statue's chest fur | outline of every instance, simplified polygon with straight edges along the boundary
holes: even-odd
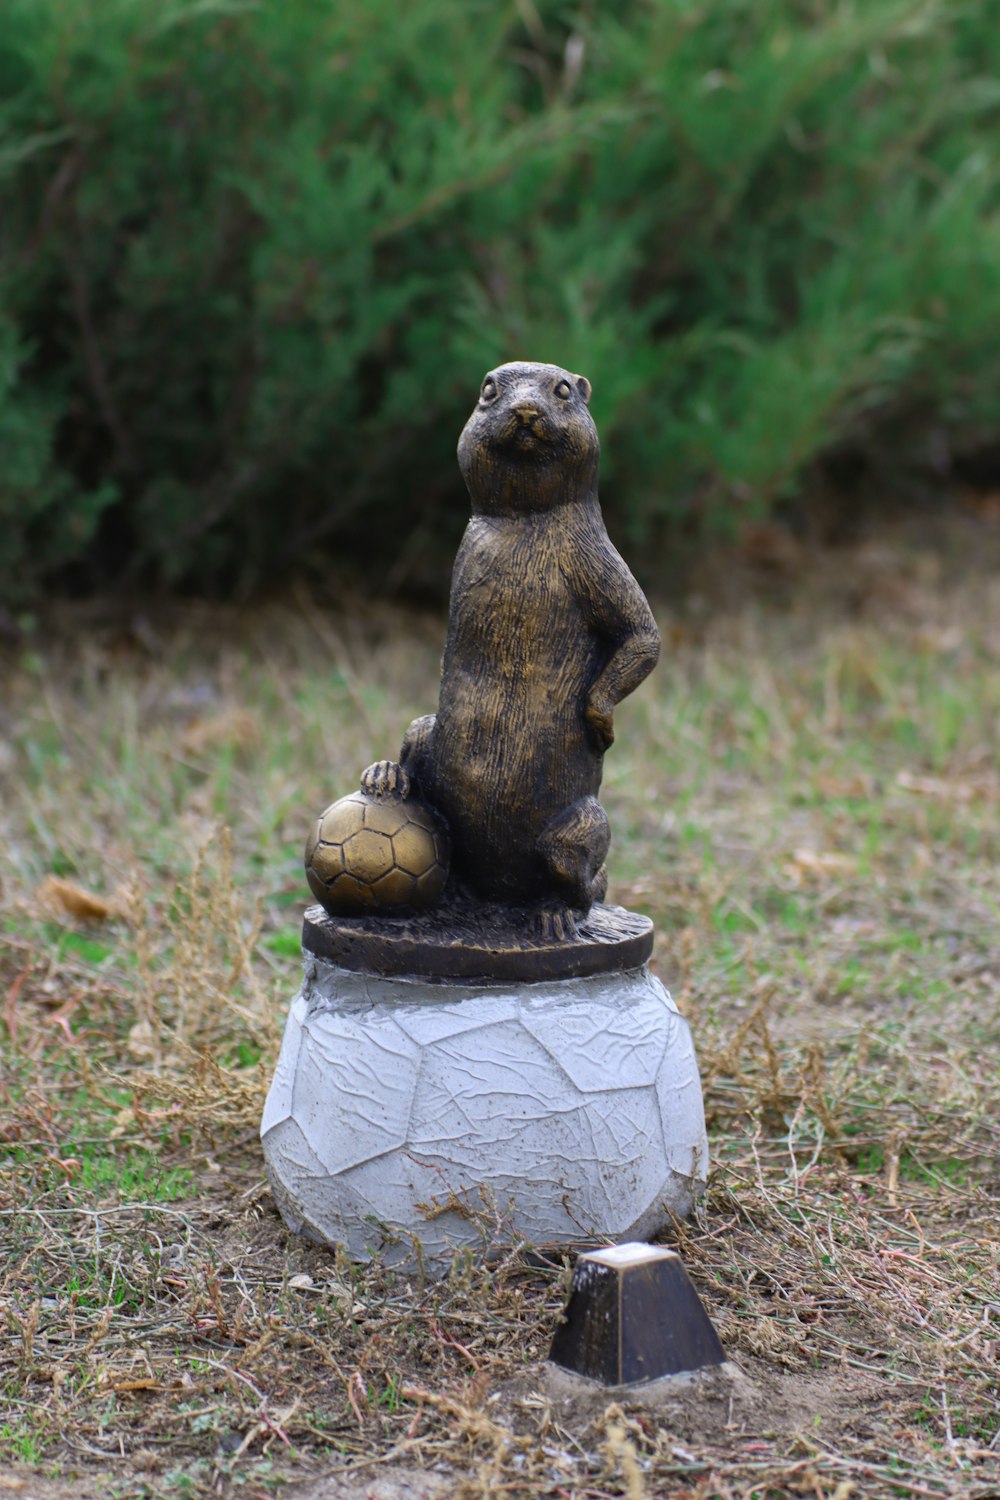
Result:
[[[511,861],[519,851],[526,855],[553,814],[581,796],[598,792],[602,761],[591,740],[584,717],[585,695],[607,650],[586,623],[573,581],[573,534],[562,510],[514,520],[473,519],[456,560],[448,636],[433,747],[435,797],[453,823],[459,847],[466,817],[476,820],[476,836],[493,846],[496,856]]]
[[[574,565],[577,540],[567,522],[564,508],[516,519],[475,518],[468,528],[456,561],[444,674],[476,684],[484,695],[500,694],[505,714],[527,711],[544,723],[551,718],[579,719],[582,712],[581,696],[594,675],[600,644],[587,627],[574,585]]]

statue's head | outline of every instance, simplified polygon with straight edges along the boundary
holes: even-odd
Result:
[[[586,499],[596,493],[600,448],[596,428],[588,409],[591,388],[588,380],[554,365],[523,362],[503,364],[486,375],[481,388],[479,400],[460,437],[458,447],[459,464],[468,487],[474,514],[518,515]]]

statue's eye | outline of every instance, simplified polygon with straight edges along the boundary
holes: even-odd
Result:
[[[496,399],[498,392],[498,387],[496,382],[492,376],[488,376],[484,381],[481,391],[481,400],[485,402],[491,402]]]
[[[555,396],[562,400],[568,400],[572,392],[572,388],[569,381],[562,379],[555,387],[554,392]]]

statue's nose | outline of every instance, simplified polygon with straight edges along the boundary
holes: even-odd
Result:
[[[540,412],[536,405],[530,402],[521,402],[514,404],[512,409],[516,415],[526,421],[531,421],[539,416]]]

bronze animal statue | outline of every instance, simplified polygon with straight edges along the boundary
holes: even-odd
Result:
[[[485,376],[477,406],[459,438],[458,459],[472,500],[472,516],[456,559],[437,714],[416,720],[406,733],[400,759],[417,793],[447,820],[452,850],[451,891],[534,911],[540,936],[572,937],[575,920],[605,895],[609,826],[598,798],[604,753],[613,740],[613,710],[648,674],[658,658],[659,634],[643,593],[608,537],[598,501],[599,438],[588,409],[590,382],[553,365],[517,362],[503,365]],[[398,767],[386,761],[366,772],[366,790],[376,796],[398,782]]]

